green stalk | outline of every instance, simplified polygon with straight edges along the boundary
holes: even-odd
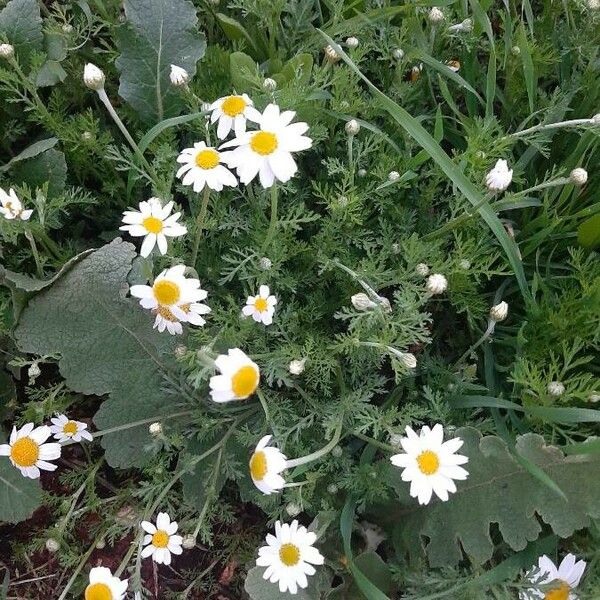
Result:
[[[195,268],[202,233],[205,223],[210,195],[210,188],[205,183],[201,207],[196,219],[196,227],[193,250],[191,260],[191,266]]]
[[[268,247],[272,239],[278,224],[278,219],[277,215],[278,209],[278,187],[275,182],[271,188],[271,211],[269,228],[265,239],[262,248],[263,251]]]

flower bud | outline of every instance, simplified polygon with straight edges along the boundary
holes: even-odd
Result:
[[[161,423],[157,422],[155,422],[150,424],[149,428],[149,432],[152,436],[156,437],[160,435],[162,432],[162,427]]]
[[[377,307],[377,303],[373,302],[366,293],[361,292],[353,295],[351,299],[352,304],[356,310],[363,311],[369,310]]]
[[[582,168],[576,168],[571,171],[569,178],[571,182],[575,185],[580,186],[584,185],[587,181],[588,177],[588,174],[586,170]]]
[[[338,458],[342,456],[343,452],[342,448],[338,445],[336,445],[332,450],[331,454],[336,458]]]
[[[98,91],[104,88],[105,78],[104,72],[92,63],[86,63],[84,70],[83,79],[86,86],[94,91]]]
[[[597,113],[599,114],[595,114],[592,118],[592,121],[594,125],[600,125],[600,113]]]
[[[400,178],[400,174],[396,171],[390,171],[388,175],[388,179],[390,182],[394,182],[398,180]]]
[[[268,91],[273,91],[277,89],[277,83],[274,79],[270,78],[266,78],[263,82],[263,88]]]
[[[96,543],[96,548],[100,550],[104,549],[106,546],[106,542],[104,538],[100,538]]]
[[[447,288],[448,284],[447,280],[445,276],[440,274],[433,274],[428,277],[426,285],[427,290],[431,295],[442,294]]]
[[[395,48],[392,52],[392,56],[395,60],[400,61],[404,58],[404,52],[403,50],[399,48]]]
[[[432,24],[437,24],[443,21],[444,19],[444,14],[441,9],[437,7],[433,7],[429,12],[428,16],[429,20]]]
[[[503,321],[507,317],[508,311],[508,306],[507,302],[503,301],[498,304],[493,306],[490,310],[490,317],[493,321],[498,322]]]
[[[302,359],[296,359],[289,362],[288,368],[289,372],[294,375],[299,375],[303,373],[305,367],[306,357]]]
[[[511,48],[511,52],[513,56],[519,56],[521,52],[520,47],[518,46],[514,46]]]
[[[461,31],[467,33],[471,32],[473,28],[473,24],[472,20],[473,19],[467,18],[465,19],[464,19],[460,25],[461,25]]]
[[[339,489],[337,485],[332,483],[327,486],[327,492],[330,494],[338,494],[336,493],[340,490]]]
[[[92,133],[88,131],[84,131],[81,135],[81,137],[82,141],[87,142],[91,141],[93,139],[93,135]]]
[[[459,263],[460,268],[464,270],[469,270],[471,266],[471,262],[467,259],[461,259]]]
[[[201,111],[204,112],[210,112],[211,110],[211,103],[205,102],[201,104]],[[209,114],[206,118],[207,118],[208,121],[209,116]]]
[[[182,87],[187,85],[190,79],[189,73],[183,68],[173,64],[171,64],[170,77],[171,84],[176,87]]]
[[[367,170],[363,168],[362,168],[358,170],[358,176],[362,178],[363,176],[364,178],[367,174]]]
[[[417,360],[414,354],[410,353],[400,353],[402,354],[398,357],[403,366],[408,369],[412,369],[416,368],[417,364]]]
[[[358,47],[359,46],[359,42],[358,38],[351,36],[353,37],[349,37],[346,39],[346,43],[348,47],[354,49]]]
[[[558,397],[562,396],[565,391],[565,387],[563,383],[558,381],[552,381],[547,385],[547,390],[550,395],[554,397]]]
[[[301,511],[301,507],[296,503],[291,502],[287,504],[285,509],[288,515],[293,517],[298,515]]]
[[[179,345],[175,347],[174,353],[176,358],[182,358],[186,355],[187,350],[186,346],[182,345]]]
[[[259,261],[259,268],[262,270],[266,271],[271,269],[272,265],[272,261],[267,257],[262,257]]]
[[[588,398],[591,403],[596,403],[600,402],[600,394],[594,394],[596,393],[589,395],[589,398]]]
[[[9,59],[13,57],[14,55],[14,47],[10,44],[2,43],[4,44],[0,44],[0,58]]]
[[[496,163],[494,167],[490,170],[486,176],[485,182],[488,189],[493,192],[497,192],[504,191],[510,184],[512,180],[513,170],[508,168],[507,160],[499,159]]]
[[[45,543],[46,550],[51,553],[56,553],[60,548],[60,542],[53,538],[48,538]]]
[[[191,534],[186,534],[183,538],[182,544],[183,548],[188,550],[194,548],[196,544],[196,537]]]
[[[33,362],[28,369],[28,375],[29,379],[33,382],[35,382],[36,378],[41,374],[41,370],[38,363],[37,362]]]
[[[65,23],[64,25],[63,23],[62,29],[63,33],[68,34],[72,33],[73,29],[73,27],[71,24],[67,23]]]
[[[398,243],[393,243],[391,247],[392,253],[397,255],[398,254],[401,252],[401,245]]]
[[[415,269],[417,274],[423,277],[427,276],[429,273],[429,268],[427,264],[423,263],[418,263],[420,264],[417,264]]]
[[[334,48],[330,45],[328,45],[324,48],[325,58],[326,60],[331,63],[338,63],[341,58]]]
[[[345,129],[348,135],[355,135],[359,132],[360,128],[360,127],[359,123],[354,119],[349,120],[345,125]]]

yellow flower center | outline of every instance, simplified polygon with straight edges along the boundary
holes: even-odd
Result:
[[[157,530],[152,537],[152,545],[158,548],[167,548],[169,541],[169,535],[163,530]]]
[[[544,597],[544,600],[568,600],[570,592],[570,587],[567,582],[561,581],[558,587],[554,589],[547,592]]]
[[[290,567],[294,566],[298,564],[300,560],[300,552],[299,548],[295,545],[290,543],[286,543],[281,546],[279,552],[279,556],[282,563],[287,566]]]
[[[222,105],[222,110],[226,115],[230,117],[234,117],[242,113],[246,107],[246,102],[242,96],[228,96],[224,101]]]
[[[256,309],[260,312],[263,312],[267,310],[268,306],[267,300],[262,298],[257,298],[254,304],[254,305]]]
[[[63,433],[68,435],[72,435],[76,434],[78,430],[77,423],[73,421],[69,421],[63,425]]]
[[[96,583],[88,585],[85,591],[85,600],[113,600],[113,596],[109,586],[104,583]]]
[[[267,473],[268,468],[267,465],[267,461],[265,453],[262,451],[256,451],[252,456],[249,463],[250,471],[252,478],[257,481],[262,481]]]
[[[39,446],[35,441],[28,437],[24,437],[15,441],[11,448],[11,459],[20,467],[30,467],[35,465],[39,457]]]
[[[179,300],[181,293],[179,286],[174,282],[164,279],[162,279],[154,283],[153,292],[155,297],[159,304],[166,305],[170,305],[174,304]]]
[[[256,153],[263,156],[271,154],[277,149],[278,145],[277,135],[264,131],[259,131],[253,135],[250,141],[250,148]]]
[[[417,456],[417,461],[419,468],[423,474],[428,475],[433,475],[438,471],[440,464],[439,458],[437,454],[430,450],[426,450]]]
[[[161,232],[163,228],[163,222],[159,219],[155,217],[151,216],[145,218],[142,222],[143,227],[149,232],[156,234]]]
[[[231,383],[232,385],[232,390],[237,397],[244,398],[252,394],[257,388],[259,380],[259,375],[253,367],[248,365],[240,368],[232,377]]]
[[[197,166],[202,169],[209,170],[215,168],[219,164],[220,160],[219,153],[213,149],[204,149],[199,152],[196,156],[195,161]]]

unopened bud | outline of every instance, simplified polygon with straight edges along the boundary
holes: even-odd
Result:
[[[493,321],[498,322],[502,321],[507,318],[508,312],[508,306],[507,302],[503,301],[498,304],[493,306],[490,310],[490,317]]]
[[[403,50],[399,48],[395,48],[392,52],[392,56],[395,60],[400,61],[404,58],[404,52]]]
[[[335,484],[329,484],[327,487],[327,492],[330,494],[337,494],[337,493],[339,489],[337,485]]]
[[[341,58],[334,48],[330,45],[329,45],[324,48],[325,57],[327,61],[333,64],[339,62],[340,58]]]
[[[581,186],[585,184],[588,178],[588,174],[586,170],[582,168],[576,168],[571,171],[569,178],[571,182],[575,185]]]
[[[46,550],[51,553],[56,553],[60,548],[60,544],[56,539],[52,538],[48,538],[45,543]]]
[[[520,47],[518,46],[514,46],[511,48],[511,52],[513,56],[519,56],[521,52]]]
[[[342,446],[336,445],[333,449],[331,453],[335,458],[338,458],[342,456],[343,452],[343,451],[341,447]]]
[[[429,268],[427,264],[423,263],[418,263],[415,269],[417,274],[423,277],[427,276],[429,273]]]
[[[348,47],[354,49],[358,47],[359,46],[359,42],[358,38],[354,37],[349,37],[346,39],[346,43]]]
[[[373,302],[366,293],[361,292],[353,295],[351,299],[352,304],[356,310],[363,311],[375,308],[377,307],[377,303]]]
[[[171,84],[176,87],[182,87],[187,85],[190,79],[189,73],[183,68],[173,64],[171,64],[170,77]]]
[[[72,33],[73,29],[73,27],[71,24],[67,23],[65,23],[64,25],[63,23],[62,29],[63,33],[68,34]]]
[[[398,243],[393,243],[391,247],[392,253],[395,254],[399,254],[401,251],[401,245]]]
[[[82,141],[87,142],[92,140],[93,139],[93,135],[92,133],[88,131],[84,131],[81,135],[81,137]]]
[[[591,394],[589,397],[589,401],[592,403],[596,403],[600,402],[600,394]]]
[[[410,353],[401,353],[398,358],[403,365],[408,369],[412,369],[416,368],[417,364],[417,360],[414,354]]]
[[[600,113],[597,113],[599,114],[595,114],[592,118],[592,121],[594,125],[600,125]]]
[[[5,59],[9,59],[13,57],[14,55],[14,47],[10,44],[9,44],[3,43],[5,44],[0,44],[0,57]]]
[[[562,396],[565,391],[565,387],[563,383],[558,381],[552,381],[547,385],[547,390],[550,395],[554,397],[558,397]]]
[[[174,353],[177,358],[182,358],[186,355],[187,350],[186,346],[180,345],[179,345],[175,347]]]
[[[367,170],[363,168],[362,168],[358,170],[358,176],[362,178],[363,176],[364,178],[367,174]]]
[[[438,24],[444,20],[444,14],[441,9],[437,7],[433,7],[429,12],[429,13],[428,17],[430,22],[434,24]]]
[[[459,263],[460,268],[464,270],[469,270],[471,266],[471,262],[467,259],[461,259]]]
[[[400,174],[396,171],[390,171],[388,175],[388,179],[390,182],[394,182],[398,180],[400,178]]]
[[[84,68],[84,72],[83,79],[86,86],[94,91],[98,91],[103,89],[105,81],[105,76],[102,70],[93,64],[91,63],[87,63]]]
[[[296,503],[291,502],[287,504],[285,509],[288,515],[293,517],[294,516],[298,515],[301,511],[301,507]]]
[[[468,19],[464,19],[460,25],[461,25],[461,30],[466,33],[468,33],[472,31],[473,27],[473,23],[471,19],[467,18]]]
[[[41,374],[41,370],[37,362],[33,362],[28,369],[28,377],[34,382],[37,377]]]
[[[352,119],[345,124],[345,129],[348,135],[355,135],[359,132],[360,128],[360,124],[354,119]]]
[[[272,261],[267,257],[261,257],[259,261],[259,268],[262,270],[266,271],[271,269],[272,265]]]
[[[306,358],[301,359],[297,359],[290,361],[288,368],[289,372],[294,375],[298,375],[302,374],[305,368]]]
[[[100,550],[104,549],[106,546],[106,542],[104,538],[102,538],[96,542],[96,548]]]
[[[193,534],[188,534],[183,537],[182,545],[184,549],[192,549],[195,547],[196,543],[196,538]]]
[[[155,422],[149,425],[149,433],[153,436],[155,437],[159,436],[162,432],[162,427],[161,423],[157,422]]]
[[[266,78],[263,82],[263,88],[268,91],[273,91],[277,89],[277,83],[274,79],[270,78]]]
[[[428,277],[426,285],[427,291],[434,295],[438,294],[442,294],[447,288],[448,284],[446,277],[440,274],[433,274]]]

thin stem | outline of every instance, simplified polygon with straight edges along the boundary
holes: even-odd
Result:
[[[193,250],[191,260],[191,266],[195,268],[202,233],[205,223],[210,195],[210,188],[206,184],[203,191],[202,203],[196,219],[196,227]]]
[[[535,186],[520,191],[513,194],[513,197],[516,197],[524,195],[547,188],[554,187],[567,184],[572,183],[569,177],[561,177],[559,178],[547,181]]]
[[[196,539],[201,528],[213,498],[216,492],[216,488],[225,442],[227,440],[223,440],[223,444],[219,450],[213,471],[210,487],[205,496],[205,501],[195,527],[193,534],[193,538]],[[230,435],[228,432],[227,437]]]
[[[278,187],[276,183],[274,183],[271,188],[271,211],[269,228],[265,239],[262,248],[264,250],[268,247],[274,234],[277,227],[278,221],[277,215],[278,209]]]
[[[553,123],[547,124],[541,124],[507,135],[502,139],[523,137],[536,132],[563,128],[576,127],[584,125],[595,125],[596,123],[595,118],[587,118],[585,119],[576,119]]]
[[[353,145],[354,135],[350,134],[349,133],[347,141],[347,146],[348,162],[350,177],[351,185],[354,186],[354,170],[353,149]]]
[[[496,323],[493,319],[489,319],[487,329],[478,341],[468,348],[466,352],[462,355],[456,363],[455,366],[459,365],[477,348],[486,340],[491,336],[495,329]]]
[[[292,468],[315,461],[327,454],[337,445],[340,439],[343,425],[342,421],[340,421],[332,438],[328,444],[322,448],[308,455],[287,461],[287,468]]]
[[[359,432],[354,431],[350,434],[360,439],[385,451],[390,452],[397,453],[398,449],[391,445],[381,442]]]
[[[37,272],[38,277],[43,278],[43,269],[40,258],[35,239],[30,228],[28,226],[25,231],[25,235],[28,240],[35,260]]]
[[[278,433],[271,419],[267,403],[263,393],[258,387],[256,392],[265,415],[265,418],[276,437],[278,437]]]

